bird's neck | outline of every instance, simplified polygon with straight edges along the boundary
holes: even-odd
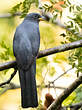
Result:
[[[36,20],[28,18],[29,19],[26,19],[24,20],[28,22],[39,23],[39,20]]]

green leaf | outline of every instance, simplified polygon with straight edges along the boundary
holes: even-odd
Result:
[[[71,20],[71,27],[73,27],[73,22]]]
[[[81,11],[81,8],[78,6],[76,6],[76,9],[79,11]]]
[[[62,11],[60,11],[60,19],[62,16]]]
[[[70,28],[73,28],[73,22],[72,21],[68,21],[69,24],[70,22]]]
[[[55,3],[57,1],[53,0],[50,0],[51,3]]]
[[[72,103],[72,102],[76,97],[76,93],[74,92],[72,92],[72,94],[66,98],[63,102],[63,105],[66,106]]]
[[[55,14],[53,18],[55,21],[58,15],[57,13],[56,16]]]
[[[36,7],[37,6],[38,6],[39,3],[38,0],[35,0]]]
[[[43,9],[43,7],[39,7],[39,9]]]
[[[59,10],[57,9],[53,9],[57,12],[59,12]]]
[[[68,0],[67,1],[70,6],[71,4],[69,0]]]
[[[65,44],[65,42],[61,41],[61,44]]]
[[[78,33],[79,32],[79,28],[75,25],[75,29]]]
[[[69,10],[70,13],[72,11],[72,7],[70,5]]]
[[[64,33],[60,34],[60,36],[66,37],[66,35],[67,34]]]
[[[12,8],[10,12],[11,14],[15,14],[20,8],[22,4],[22,2],[20,2],[20,3],[16,5]]]
[[[61,5],[61,7],[66,8],[67,6],[68,5],[65,4]]]
[[[75,5],[70,6],[72,7],[72,10],[74,10],[74,7]]]
[[[69,16],[67,16],[68,18],[73,20],[75,19]]]
[[[47,7],[49,7],[49,5],[47,4],[43,4]]]

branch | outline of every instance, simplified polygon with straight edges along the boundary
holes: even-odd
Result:
[[[7,63],[0,64],[0,71],[11,68],[13,68],[17,65],[16,61],[11,61],[9,62],[5,62]]]
[[[44,85],[43,88],[52,88],[63,89],[67,89],[64,87],[57,86],[46,84],[48,85]],[[42,85],[37,85],[37,88],[40,88],[41,86]]]
[[[55,101],[51,104],[47,110],[57,110],[57,108],[60,104],[61,105],[62,102],[75,90],[82,82],[82,76],[81,76],[78,78],[66,89],[64,91],[56,100],[57,101]]]
[[[4,93],[8,90],[12,89],[16,89],[20,88],[20,85],[15,84],[11,82],[10,81],[9,85],[5,85],[0,88],[4,88],[2,92],[0,92],[0,96],[1,95]],[[54,88],[53,84],[52,86],[46,85],[45,85],[44,86],[43,88]],[[60,89],[67,89],[65,87],[55,86],[55,88]],[[42,88],[41,85],[37,85],[37,88]]]
[[[78,40],[80,41],[76,41],[71,43],[63,44],[63,45],[52,48],[47,49],[43,51],[40,51],[38,55],[38,58],[44,57],[49,55],[57,53],[62,52],[76,48],[81,47],[82,47],[82,40]]]
[[[52,82],[52,84],[57,80],[64,75],[69,71],[73,69],[72,66],[71,68],[67,70],[62,74],[52,81],[49,81],[50,85]]]
[[[54,80],[50,82],[48,83],[50,84],[44,85],[43,89],[44,88],[55,88],[53,87],[60,89],[65,89],[65,87],[61,87],[52,85],[49,85],[54,83],[54,82],[65,74],[73,68],[71,68],[69,69],[62,74]],[[10,86],[10,87],[7,88],[13,88],[13,86],[11,85],[14,85],[14,89],[15,88],[15,84],[14,84],[11,84],[10,81],[12,80],[15,75],[17,71],[17,68],[11,75],[11,76],[7,81],[0,84],[0,87],[4,88],[6,86],[2,86],[10,83]],[[40,88],[41,86],[42,85],[37,85],[37,88]],[[17,89],[17,86],[16,87]],[[18,87],[19,89],[19,86]]]
[[[20,88],[20,85],[17,85],[11,82],[7,85],[5,85],[0,88],[4,88],[4,89],[0,91],[0,95],[1,95],[7,91],[7,90],[16,89]]]
[[[11,75],[11,76],[7,81],[0,84],[0,88],[1,87],[4,85],[9,84],[11,80],[12,80],[15,75],[17,71],[17,69],[15,70],[14,71]]]
[[[77,48],[82,47],[82,40],[78,40],[80,41],[77,41],[70,43],[59,46],[52,48],[47,49],[39,52],[38,56],[36,57],[39,58],[44,57],[49,55],[57,53],[62,52],[73,49]],[[7,62],[0,65],[0,71],[11,68],[13,68],[17,65],[16,62],[17,61],[9,61],[11,62]]]
[[[22,13],[18,12],[14,14],[13,15],[9,13],[5,14],[0,14],[0,18],[9,18],[17,16],[21,16],[21,14]]]

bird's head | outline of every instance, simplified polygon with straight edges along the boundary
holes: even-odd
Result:
[[[29,13],[26,17],[25,19],[27,20],[31,20],[39,22],[40,21],[44,21],[46,19],[43,15],[42,17],[39,13]]]

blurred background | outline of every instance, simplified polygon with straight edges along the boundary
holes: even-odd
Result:
[[[37,60],[37,71],[36,78],[38,87],[37,89],[38,93],[39,107],[35,109],[39,110],[40,106],[44,103],[45,98],[45,94],[48,93],[52,94],[54,98],[56,98],[61,94],[63,90],[69,86],[77,77],[77,74],[75,74],[75,69],[70,69],[73,66],[69,65],[68,59],[70,50],[65,52],[62,52],[38,59]],[[13,54],[13,39],[16,28],[22,21],[24,19],[17,16],[16,17],[4,18],[0,18],[0,64],[4,62],[15,60],[15,58]],[[21,107],[21,97],[19,80],[18,73],[16,75],[11,82],[11,83],[4,88],[0,88],[0,110],[23,110]],[[42,50],[55,47],[56,46],[62,45],[61,42],[66,40],[66,38],[60,35],[63,33],[66,33],[65,29],[62,28],[57,25],[50,23],[52,22],[43,21],[39,23],[40,29],[40,33],[41,39],[40,46],[40,50]],[[9,13],[13,6],[23,0],[0,0],[0,15],[2,14]],[[77,90],[72,93],[63,103],[63,106],[65,106],[69,104],[82,101],[82,90],[80,90],[79,94],[77,94],[79,90],[78,88]],[[7,69],[9,70],[1,71],[0,72],[0,83],[5,81],[9,78],[13,71],[13,69]],[[61,77],[54,82],[54,86],[53,84],[49,86],[49,82],[52,81],[69,69],[68,73],[65,75]],[[32,6],[29,12],[39,12],[37,8],[33,5]],[[12,86],[14,86],[16,87],[14,90]],[[47,85],[47,87],[44,86]]]

